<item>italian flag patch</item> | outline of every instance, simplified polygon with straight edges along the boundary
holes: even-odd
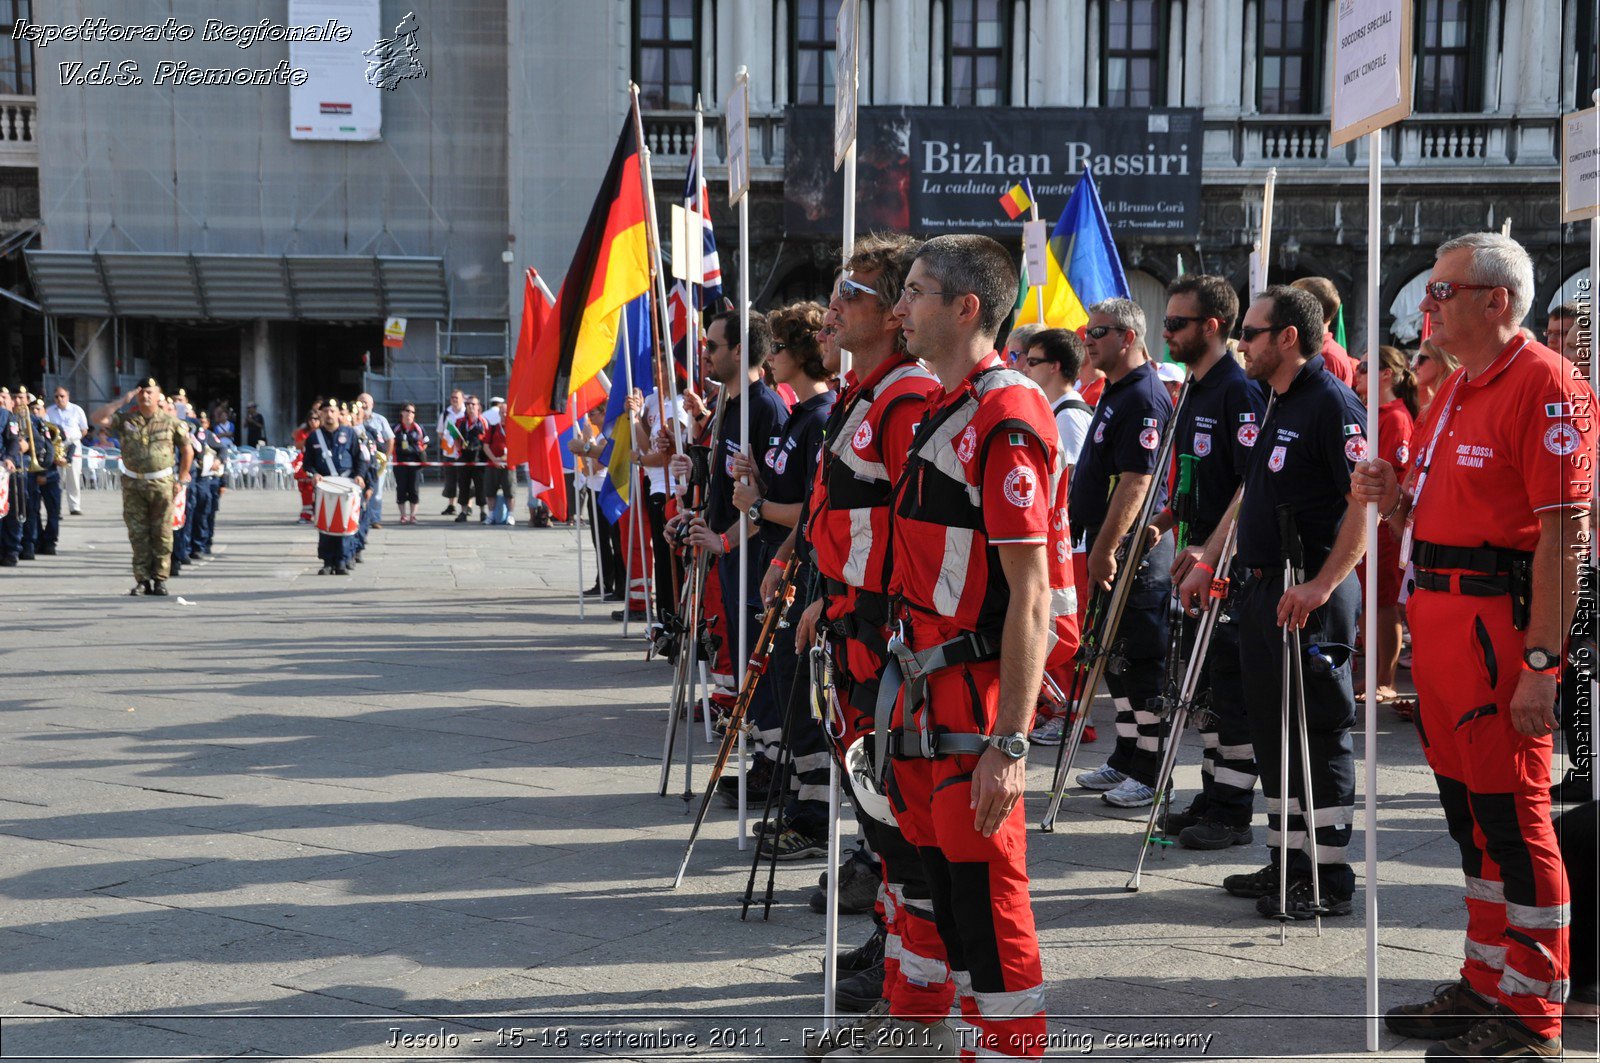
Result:
[[[1020,447],[1025,446],[1025,434],[1014,432],[1009,434],[1009,445],[1016,447]]]
[[[1572,417],[1572,406],[1568,403],[1553,403],[1545,405],[1544,409],[1547,417],[1551,418]]]

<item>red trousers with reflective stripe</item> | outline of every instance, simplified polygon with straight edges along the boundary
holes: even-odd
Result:
[[[887,936],[883,998],[890,1002],[891,1015],[934,1020],[948,1015],[955,988],[949,979],[945,948],[931,915],[932,905],[919,854],[899,828],[858,816],[863,832],[879,858],[887,900],[876,906]],[[834,642],[836,677],[846,728],[840,741],[845,750],[859,737],[866,736],[871,750],[877,677],[882,674],[882,662],[870,648],[852,638]],[[859,679],[864,671],[873,678]]]
[[[979,757],[957,756],[933,760],[897,759],[892,764],[891,800],[905,838],[921,852],[933,898],[935,918],[958,989],[963,1019],[980,1031],[983,1048],[1003,1055],[1035,1058],[1043,1055],[1045,1028],[1041,964],[1026,871],[1027,828],[1022,800],[995,834],[986,838],[974,827],[970,778]],[[933,731],[991,734],[999,688],[999,664],[993,661],[944,669],[929,678],[923,710]],[[904,719],[904,689],[895,711],[894,726],[915,729],[916,721]],[[962,1059],[975,1059],[972,1039],[963,1039]]]
[[[1413,675],[1421,704],[1417,721],[1429,765],[1435,773],[1450,832],[1460,848],[1467,885],[1467,956],[1461,972],[1476,992],[1515,1011],[1534,1032],[1544,1036],[1559,1035],[1569,960],[1569,897],[1566,876],[1550,814],[1551,737],[1532,738],[1516,732],[1508,709],[1521,675],[1524,634],[1512,627],[1509,596],[1482,598],[1419,590],[1409,598],[1407,612],[1415,637]]]

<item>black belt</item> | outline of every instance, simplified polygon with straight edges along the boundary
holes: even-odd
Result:
[[[1449,573],[1418,570],[1414,574],[1414,584],[1416,588],[1431,591],[1481,597],[1492,597],[1510,594],[1510,576],[1473,573]]]
[[[899,760],[930,759],[958,755],[981,755],[990,745],[989,736],[979,734],[940,732],[929,735],[929,752],[923,753],[923,739],[919,732],[908,729],[893,729],[888,735],[885,749],[888,757]]]
[[[1484,545],[1474,548],[1444,545],[1419,540],[1414,542],[1410,559],[1417,569],[1456,569],[1489,575],[1501,575],[1511,572],[1515,564],[1531,562],[1532,553]],[[1492,593],[1507,593],[1505,589]]]

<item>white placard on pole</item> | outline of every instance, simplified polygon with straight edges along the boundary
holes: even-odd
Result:
[[[730,206],[739,203],[748,191],[749,183],[749,80],[746,68],[740,67],[735,76],[735,85],[725,104],[725,132],[727,143],[728,199]]]
[[[841,0],[836,21],[834,159],[835,172],[842,168],[849,148],[855,143],[857,127],[858,63],[858,0]]]
[[[1562,223],[1600,217],[1600,106],[1566,115],[1562,120]]]
[[[681,204],[670,204],[670,237],[671,241],[670,274],[674,279],[685,280],[692,276],[688,268],[686,246],[689,229],[687,212]]]
[[[1041,219],[1024,222],[1024,250],[1030,285],[1044,286],[1047,276],[1047,247],[1048,239],[1047,222]]]
[[[677,280],[687,280],[693,276],[688,263],[688,242],[691,238],[691,232],[698,233],[691,229],[689,213],[682,204],[670,204],[670,230],[671,250],[669,270],[671,276]]]
[[[1338,0],[1334,39],[1332,129],[1330,147],[1340,146],[1409,116],[1411,112],[1411,0]]]

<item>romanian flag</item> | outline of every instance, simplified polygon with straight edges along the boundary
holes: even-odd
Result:
[[[1024,182],[1014,186],[999,198],[1000,203],[1010,219],[1015,220],[1028,210],[1033,204],[1028,183],[1025,179]]]
[[[600,459],[607,471],[598,496],[599,505],[609,521],[617,522],[630,505],[633,485],[632,446],[632,420],[626,415],[625,402],[631,388],[649,397],[655,390],[652,368],[653,350],[649,297],[647,292],[630,303],[624,310],[623,327],[619,332],[611,369],[612,387],[605,414],[602,430],[608,441]]]
[[[532,405],[512,412],[536,416],[565,410],[569,396],[605,369],[614,356],[623,307],[650,289],[645,213],[639,155],[631,117],[625,120],[614,153],[552,312],[553,328],[544,328],[534,349],[529,387]]]
[[[1047,270],[1044,287],[1044,323],[1049,327],[1080,329],[1088,320],[1087,308],[1110,297],[1130,298],[1130,292],[1092,174],[1085,169],[1048,241]],[[1039,322],[1036,299],[1026,299],[1019,311],[1017,324]]]

